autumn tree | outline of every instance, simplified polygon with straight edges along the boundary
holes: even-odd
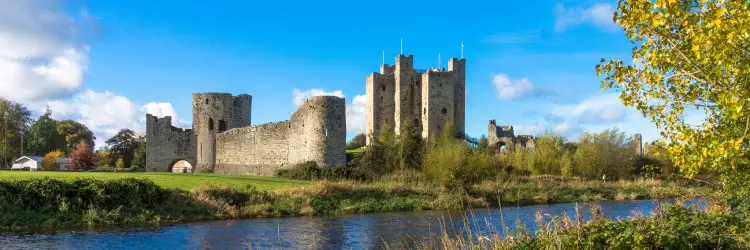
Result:
[[[353,137],[351,141],[347,143],[346,148],[347,149],[356,149],[365,146],[366,140],[366,138],[364,133],[360,133]]]
[[[60,159],[64,157],[64,153],[63,152],[59,150],[55,150],[55,151],[50,152],[45,155],[42,161],[42,168],[47,171],[51,171],[60,169],[59,168],[59,163]]]
[[[619,24],[634,45],[631,63],[618,59],[606,61],[596,67],[597,73],[604,76],[602,83],[604,89],[615,89],[621,92],[620,98],[625,105],[634,107],[646,117],[651,119],[668,142],[667,151],[673,162],[691,177],[703,169],[711,169],[723,173],[725,184],[745,189],[740,196],[750,197],[750,191],[744,184],[750,173],[750,157],[748,148],[750,136],[750,33],[750,0],[619,0],[617,10],[614,14],[614,21]],[[690,124],[686,118],[689,112],[697,114],[704,119],[700,124]]]
[[[96,138],[93,133],[88,127],[81,123],[71,120],[57,121],[57,130],[64,138],[65,143],[63,151],[69,154],[71,151],[75,150],[80,143],[85,143],[93,146]]]
[[[93,145],[85,142],[80,142],[76,147],[70,154],[71,162],[71,170],[89,170],[94,168],[96,164],[96,156],[93,149]]]

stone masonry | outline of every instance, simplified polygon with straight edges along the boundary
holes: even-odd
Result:
[[[448,63],[448,72],[444,69],[414,70],[413,56],[397,55],[395,64],[391,66],[386,64],[381,65],[380,73],[375,72],[368,76],[366,82],[367,114],[367,145],[378,136],[381,126],[388,124],[398,135],[403,124],[411,123],[424,138],[433,138],[441,134],[444,127],[449,122],[454,124],[457,133],[463,134],[465,130],[465,59],[451,58]]]
[[[321,166],[345,164],[346,125],[345,114],[345,103],[343,98],[328,96],[311,97],[294,112],[290,120],[254,126],[250,126],[252,96],[246,95],[234,96],[224,93],[195,93],[193,97],[193,129],[179,129],[171,125],[171,117],[158,118],[147,114],[147,128],[146,171],[171,171],[177,161],[183,160],[195,167],[193,171],[202,172],[265,175],[273,175],[276,170],[307,161],[315,161]]]
[[[153,172],[172,172],[172,166],[180,160],[184,160],[195,166],[196,162],[196,137],[191,129],[183,129],[172,126],[170,116],[160,118],[147,114],[146,120],[147,124],[146,141],[146,171]]]
[[[495,147],[499,150],[503,147],[511,147],[518,146],[526,148],[534,148],[534,139],[532,135],[521,135],[515,136],[513,126],[497,126],[495,120],[490,120],[488,127],[488,139],[489,145]]]
[[[320,166],[345,165],[346,135],[345,102],[343,98],[328,96],[315,96],[307,99],[292,115],[291,120],[229,130],[217,135],[217,144],[216,173],[224,173],[262,175],[273,175],[277,170],[307,161],[314,161]]]

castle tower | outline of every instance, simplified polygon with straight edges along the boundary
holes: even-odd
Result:
[[[465,59],[459,59],[453,58],[449,60],[449,70],[441,69],[432,69],[423,73],[414,69],[413,56],[397,55],[394,66],[381,65],[380,73],[373,73],[367,77],[366,93],[367,103],[367,144],[379,136],[380,128],[387,123],[395,134],[400,134],[402,125],[408,122],[416,127],[416,132],[427,138],[439,136],[447,123],[452,123],[458,133],[463,134],[465,130]]]
[[[450,58],[448,66],[450,72],[454,72],[454,107],[456,111],[454,114],[454,121],[455,127],[457,132],[463,135],[465,132],[465,59]]]
[[[251,122],[251,110],[252,96],[243,94],[236,96],[226,93],[195,93],[192,100],[193,110],[193,130],[195,134],[197,142],[197,160],[196,172],[213,172],[216,161],[216,134],[234,128],[249,126]]]
[[[422,77],[414,70],[413,63],[413,55],[404,56],[399,54],[396,59],[395,70],[394,74],[395,78],[394,115],[394,123],[391,127],[393,128],[396,135],[400,134],[403,125],[408,122],[415,127],[417,133],[421,133],[421,105],[422,93],[421,89]]]

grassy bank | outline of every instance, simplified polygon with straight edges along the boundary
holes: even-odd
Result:
[[[149,180],[164,188],[174,188],[189,191],[197,187],[205,184],[222,185],[230,184],[236,186],[252,185],[261,190],[266,190],[281,189],[287,187],[295,187],[309,185],[310,181],[296,180],[292,180],[283,178],[264,176],[235,175],[225,174],[178,174],[158,172],[140,172],[136,173],[122,172],[66,172],[44,171],[0,171],[0,181],[10,181],[36,179],[48,177],[54,179],[66,181],[70,181],[81,178],[88,178],[100,180],[112,180],[126,178],[140,178]]]
[[[159,184],[149,178],[118,178],[105,180],[91,178],[110,175],[86,175],[87,179],[15,178],[2,177],[0,183],[0,226],[5,230],[20,230],[38,228],[89,228],[93,227],[174,223],[206,220],[314,215],[333,215],[401,211],[412,211],[442,209],[463,209],[467,207],[496,207],[498,201],[510,205],[520,205],[622,199],[648,199],[705,196],[713,192],[708,188],[655,180],[648,180],[613,182],[586,181],[574,179],[546,177],[519,178],[512,180],[486,182],[476,185],[468,192],[456,192],[441,189],[439,185],[423,180],[418,174],[402,174],[389,176],[378,181],[365,183],[350,181],[333,182],[315,181],[308,185],[287,185],[282,188],[262,190],[251,185],[233,185],[229,182],[215,182],[197,186],[187,192],[183,185]],[[218,175],[214,178],[230,178]]]
[[[745,213],[731,212],[725,208],[718,208],[713,205],[700,209],[679,204],[657,206],[650,217],[639,215],[616,220],[601,216],[601,208],[592,205],[591,220],[585,222],[580,214],[572,218],[565,216],[550,218],[538,213],[536,217],[538,228],[533,235],[528,231],[497,228],[490,234],[480,234],[476,232],[462,232],[450,234],[443,230],[439,240],[415,239],[413,243],[420,249],[475,249],[479,250],[492,249],[661,249],[750,249],[750,221]]]

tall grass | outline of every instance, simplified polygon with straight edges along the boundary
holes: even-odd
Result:
[[[457,233],[450,233],[443,227],[439,241],[417,239],[411,245],[416,246],[420,249],[586,249],[746,249],[750,247],[750,223],[746,215],[708,206],[702,210],[695,207],[687,207],[680,204],[663,206],[659,204],[649,217],[638,215],[623,219],[615,220],[602,216],[599,206],[591,206],[591,219],[585,223],[581,212],[576,207],[576,214],[572,218],[567,215],[556,217],[549,217],[538,212],[536,218],[538,229],[532,233],[524,229],[512,230],[505,228],[492,230],[488,233],[476,232],[466,225],[464,230]],[[467,217],[463,219],[465,224],[481,224],[482,222],[473,221]],[[489,227],[493,225],[483,225]]]

